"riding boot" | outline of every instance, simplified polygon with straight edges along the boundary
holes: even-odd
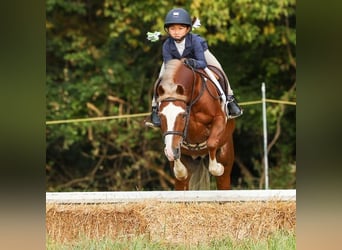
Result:
[[[161,123],[160,118],[158,114],[157,106],[153,106],[155,107],[152,107],[151,120],[151,121],[155,127],[160,127]]]
[[[227,106],[228,116],[229,119],[233,119],[238,117],[242,115],[243,113],[242,109],[241,109],[233,95],[229,95],[231,96],[228,96]]]
[[[161,123],[160,118],[158,114],[158,111],[157,106],[152,106],[152,111],[150,117],[150,121],[145,121],[145,126],[152,127],[160,127]]]
[[[157,101],[156,103],[157,97],[156,90],[158,86],[162,79],[160,75],[159,77],[154,84],[154,89],[152,101],[152,111],[150,116],[146,118],[145,122],[145,126],[150,127],[160,127],[161,125],[160,116],[159,118],[158,111],[158,106]],[[165,66],[162,66],[162,70],[163,68]]]

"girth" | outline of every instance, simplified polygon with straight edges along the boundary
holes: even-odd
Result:
[[[202,150],[207,148],[207,143],[206,141],[201,143],[192,144],[187,142],[184,140],[182,143],[181,147],[183,147],[183,148],[188,150],[195,151]]]

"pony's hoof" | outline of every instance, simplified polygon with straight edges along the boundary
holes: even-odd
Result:
[[[175,168],[174,172],[175,176],[178,180],[182,181],[186,179],[187,179],[188,176],[187,171],[186,169],[182,170],[178,170],[178,172]]]
[[[214,176],[219,176],[223,175],[224,171],[224,167],[220,164],[217,164],[215,168],[209,168],[209,172]]]
[[[187,175],[183,177],[175,176],[178,181],[185,181],[186,180],[188,176]]]
[[[179,180],[182,181],[186,179],[187,179],[188,175],[188,173],[187,169],[180,160],[181,159],[178,159],[174,161],[174,167],[173,169],[175,177]]]

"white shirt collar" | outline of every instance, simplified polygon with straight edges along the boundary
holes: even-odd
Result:
[[[176,47],[180,55],[182,56],[183,53],[185,48],[185,42],[186,38],[184,38],[181,42],[177,43],[176,41],[175,43]]]

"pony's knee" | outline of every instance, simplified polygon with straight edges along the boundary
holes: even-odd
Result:
[[[209,150],[217,148],[219,144],[219,139],[217,138],[209,138],[207,141],[207,146]]]

